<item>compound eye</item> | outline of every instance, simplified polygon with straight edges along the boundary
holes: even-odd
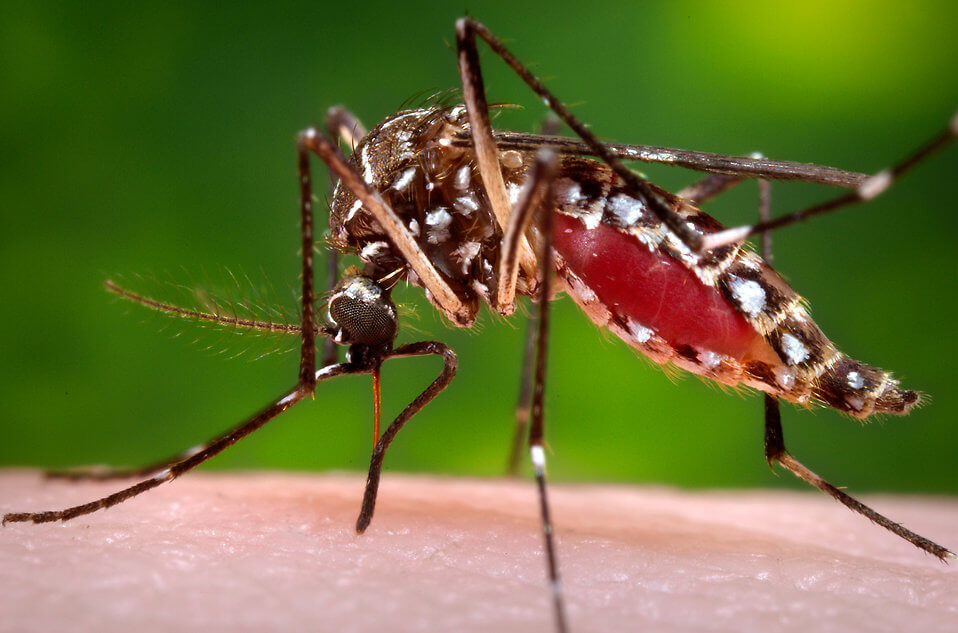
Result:
[[[339,283],[328,301],[328,313],[331,323],[340,331],[336,341],[345,345],[359,344],[374,346],[393,343],[397,332],[397,314],[388,292],[372,279],[363,275],[349,275]]]

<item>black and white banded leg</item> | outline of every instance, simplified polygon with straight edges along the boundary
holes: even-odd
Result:
[[[558,568],[556,541],[547,493],[546,476],[546,457],[544,443],[544,399],[548,344],[550,292],[552,269],[552,190],[550,181],[542,207],[546,211],[541,214],[541,230],[543,236],[540,255],[542,275],[540,283],[536,327],[536,346],[534,383],[531,406],[531,418],[529,430],[529,449],[540,500],[540,507],[550,584],[557,632],[564,633],[568,630],[564,600]]]
[[[521,193],[511,214],[502,243],[498,280],[500,288],[507,286],[509,295],[514,296],[519,269],[519,236],[525,235],[531,223],[538,215],[544,242],[551,244],[551,233],[546,234],[543,222],[551,212],[547,198],[558,167],[557,157],[551,150],[545,149],[537,153],[535,163],[530,173],[529,180]],[[519,394],[517,399],[515,431],[507,465],[507,473],[514,476],[518,474],[521,452],[529,430],[534,362],[536,357],[537,318],[532,318],[528,324],[522,358]],[[548,301],[548,295],[538,297],[540,301]],[[541,267],[540,272],[549,270]]]
[[[799,462],[786,450],[781,422],[780,404],[776,398],[766,393],[764,397],[764,433],[765,457],[770,467],[777,463],[808,483],[842,503],[847,507],[923,550],[943,560],[956,557],[949,550],[905,528],[901,525],[885,517],[818,476]],[[760,225],[767,224],[771,216],[770,207],[770,183],[765,180],[759,180],[759,195]],[[771,265],[773,258],[770,229],[760,231],[762,257]]]
[[[115,505],[173,479],[199,465],[264,425],[278,415],[313,393],[317,382],[346,373],[356,373],[356,369],[348,365],[334,365],[316,372],[315,361],[315,340],[316,330],[314,314],[313,266],[313,202],[307,151],[301,141],[298,148],[300,190],[302,286],[301,301],[301,321],[299,332],[301,343],[299,378],[295,388],[245,422],[211,441],[166,461],[140,469],[118,473],[136,475],[155,474],[139,483],[92,502],[60,510],[33,512],[17,512],[5,514],[2,522],[28,522],[39,523],[70,519]],[[108,289],[162,311],[164,305],[123,290],[111,282],[107,282]],[[112,473],[108,473],[93,478],[111,478]],[[185,315],[191,311],[179,309],[179,313]]]
[[[703,251],[742,241],[751,236],[767,232],[873,199],[885,191],[905,173],[930,156],[950,144],[958,135],[958,112],[956,112],[945,129],[936,136],[900,162],[865,179],[854,191],[813,206],[777,218],[763,220],[758,223],[728,229],[705,236],[697,250]]]
[[[491,48],[556,115],[584,141],[590,152],[608,164],[626,184],[633,195],[641,201],[674,233],[688,246],[694,250],[700,249],[701,236],[690,227],[653,188],[648,181],[626,167],[613,151],[600,142],[597,137],[568,110],[566,106],[545,87],[483,24],[470,18],[461,18],[456,24],[460,69],[467,110],[474,93],[477,103],[485,104],[475,38],[479,37]],[[470,119],[474,144],[476,139],[476,119],[470,110]],[[496,146],[491,138],[493,152]],[[486,133],[487,122],[482,131]]]
[[[316,378],[315,338],[317,331],[315,317],[313,211],[313,197],[309,164],[308,149],[301,134],[297,145],[300,192],[301,307],[301,319],[299,333],[301,340],[300,366],[297,390],[303,393],[296,401],[315,390]],[[50,473],[51,477],[75,480],[90,479],[101,480],[132,477],[141,477],[153,473],[171,472],[181,464],[192,464],[187,470],[206,460],[192,462],[197,456],[203,454],[203,446],[196,447],[167,460],[139,468],[129,469],[85,469]],[[168,305],[133,293],[107,280],[106,286],[110,291],[147,306],[164,312],[223,323],[230,325],[260,329],[274,329],[281,326],[274,324],[225,319]],[[264,414],[268,409],[260,413],[255,419]],[[274,417],[283,411],[276,411]]]

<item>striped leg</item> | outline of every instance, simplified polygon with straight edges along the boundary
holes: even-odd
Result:
[[[301,338],[301,349],[297,391],[302,393],[293,403],[314,391],[316,383],[315,339],[316,335],[313,244],[313,199],[309,161],[309,137],[302,133],[297,142],[298,172],[300,185],[301,243],[301,323],[298,331]],[[75,480],[91,479],[100,480],[144,476],[148,474],[172,472],[176,469],[189,470],[218,452],[214,452],[207,457],[194,462],[199,455],[204,454],[203,450],[192,449],[167,460],[136,469],[111,469],[66,471],[49,473],[51,477]],[[106,288],[125,297],[161,311],[185,315],[188,311],[154,301],[127,291],[109,281]],[[286,409],[272,411],[268,408],[256,416],[250,423],[264,416],[260,426]],[[244,327],[259,327],[272,324],[256,324],[235,319],[229,324]],[[193,312],[190,316],[207,320],[211,316]],[[108,504],[118,503],[132,495],[127,495]],[[191,464],[183,469],[183,464]],[[146,486],[143,491],[154,486]]]
[[[4,515],[3,524],[11,522],[26,522],[41,523],[67,520],[113,506],[169,481],[200,465],[258,429],[312,393],[312,389],[304,389],[301,384],[243,423],[211,441],[185,454],[185,458],[174,461],[151,477],[108,496],[83,504],[60,510],[9,513]],[[314,374],[312,385],[344,374],[366,373],[365,369],[346,364],[325,367]]]
[[[829,495],[849,508],[921,549],[943,560],[956,557],[949,550],[907,529],[873,510],[815,474],[790,455],[785,447],[779,403],[777,399],[766,393],[764,397],[765,443],[765,457],[770,467],[777,463],[808,483]],[[759,180],[760,196],[760,224],[766,224],[770,217],[770,186],[767,180]],[[771,265],[773,257],[770,230],[761,231],[761,246],[763,258]]]
[[[716,173],[708,176],[678,192],[679,196],[685,199],[695,206],[699,206],[709,200],[740,184],[748,178],[748,176],[722,173]],[[765,159],[761,153],[752,153],[749,158],[755,160]],[[759,179],[760,186],[765,192],[769,185],[767,181]],[[761,215],[761,221],[768,219]]]
[[[788,453],[785,447],[778,403],[776,399],[766,394],[765,399],[765,454],[770,466],[776,462],[797,476],[835,499],[850,509],[864,516],[873,522],[943,561],[956,558],[955,554],[946,548],[912,531],[880,514],[823,479],[808,469]]]
[[[507,286],[509,296],[514,296],[519,270],[520,243],[519,236],[524,235],[537,213],[543,218],[549,213],[542,213],[542,209],[552,209],[546,202],[549,189],[557,171],[557,157],[549,150],[541,150],[538,154],[528,182],[512,210],[503,240],[498,277],[500,291]],[[518,473],[521,450],[528,428],[536,334],[536,323],[534,319],[528,326],[524,348],[519,392],[516,411],[516,427],[506,471],[513,476]],[[547,301],[548,295],[543,295],[539,301]],[[549,237],[546,241],[551,240],[551,234],[543,233]]]
[[[547,492],[546,477],[546,459],[544,447],[544,397],[547,360],[550,295],[552,268],[552,237],[553,215],[550,211],[541,214],[542,219],[541,228],[543,236],[540,255],[542,275],[539,291],[538,312],[536,322],[536,358],[529,433],[529,448],[539,495],[542,526],[556,627],[559,633],[568,631],[564,599],[559,574],[555,538]],[[548,210],[553,209],[551,185],[547,190],[542,208]]]
[[[854,191],[813,206],[773,219],[765,219],[756,224],[731,228],[706,236],[697,250],[702,251],[741,241],[751,236],[770,231],[873,199],[889,188],[900,176],[952,142],[958,134],[958,111],[953,116],[947,128],[902,161],[869,177]]]
[[[646,180],[627,168],[595,135],[572,114],[560,100],[556,97],[482,24],[470,18],[461,18],[456,24],[461,76],[463,80],[464,95],[468,109],[471,91],[475,85],[481,93],[482,82],[475,39],[478,35],[548,106],[548,107],[586,143],[590,151],[607,163],[620,178],[626,183],[633,194],[640,200],[687,245],[694,250],[698,250],[702,240],[652,187]],[[476,123],[470,110],[473,137],[476,138]]]

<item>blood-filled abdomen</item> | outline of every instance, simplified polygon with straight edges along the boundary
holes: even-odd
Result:
[[[725,298],[717,288],[705,285],[683,264],[658,249],[651,249],[634,236],[602,223],[588,230],[582,220],[557,212],[554,217],[554,247],[565,263],[595,294],[611,313],[633,321],[652,330],[674,346],[688,345],[741,360],[761,342],[761,337],[741,314]]]

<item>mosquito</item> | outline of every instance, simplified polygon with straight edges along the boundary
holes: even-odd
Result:
[[[356,118],[338,106],[327,113],[327,131],[310,127],[297,136],[302,258],[301,320],[298,326],[240,319],[162,303],[107,282],[110,291],[162,312],[239,327],[284,331],[301,337],[298,382],[289,392],[220,437],[165,461],[135,470],[67,473],[70,478],[142,477],[141,482],[92,502],[56,511],[6,513],[3,523],[64,521],[112,506],[185,474],[314,393],[319,383],[347,374],[373,375],[375,440],[356,530],[364,533],[373,516],[385,452],[405,424],[452,382],[458,364],[454,351],[436,340],[395,346],[399,322],[390,291],[400,280],[423,288],[427,299],[456,326],[471,327],[483,303],[504,317],[515,313],[518,296],[530,296],[539,307],[532,319],[522,374],[512,466],[526,441],[535,474],[556,629],[567,630],[546,481],[544,403],[550,302],[560,291],[570,295],[597,326],[606,328],[656,363],[673,365],[725,385],[744,385],[764,392],[766,461],[777,463],[863,516],[940,559],[954,558],[954,553],[874,511],[807,469],[785,449],[778,401],[824,404],[861,420],[875,414],[907,414],[922,396],[902,387],[889,373],[842,354],[813,321],[802,298],[772,269],[769,231],[875,198],[914,166],[958,136],[958,114],[941,133],[901,162],[872,176],[809,164],[644,146],[603,144],[479,22],[465,17],[455,24],[463,104],[429,106],[396,112],[367,132]],[[478,58],[477,38],[485,42],[579,138],[493,131]],[[334,252],[356,253],[364,268],[348,268],[338,280],[338,258],[332,257],[322,320],[316,316],[314,276],[313,192],[310,161],[315,153],[338,180],[331,194],[329,237]],[[379,376],[383,363],[399,357],[435,355],[443,359],[442,372],[380,433]],[[762,191],[759,223],[728,229],[696,207],[746,179],[758,179]],[[808,208],[771,219],[768,181],[796,180],[849,188],[850,192]],[[624,166],[623,159],[668,164],[709,173],[702,181],[672,195]],[[761,254],[751,250],[743,240],[756,235],[763,237]],[[317,339],[324,339],[321,367],[317,368]],[[345,362],[339,362],[339,347],[347,347]],[[354,148],[347,159],[340,144]]]

